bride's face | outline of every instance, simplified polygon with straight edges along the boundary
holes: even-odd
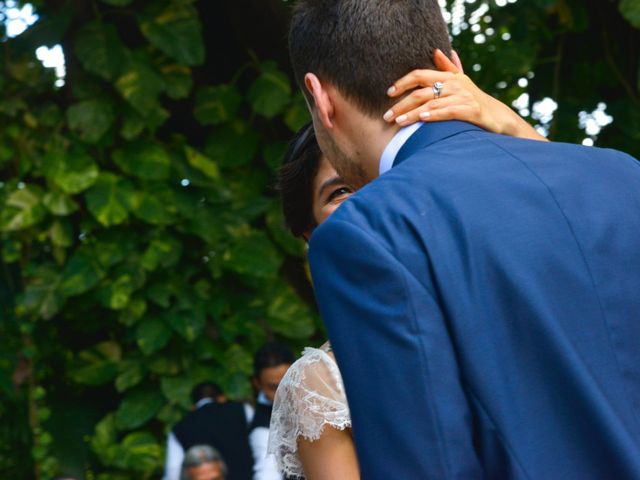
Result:
[[[323,156],[320,162],[317,173],[313,182],[313,192],[312,205],[313,215],[317,225],[319,225],[327,219],[354,191],[337,173],[328,160]]]

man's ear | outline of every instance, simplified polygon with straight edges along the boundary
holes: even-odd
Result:
[[[334,111],[332,99],[330,97],[326,88],[322,84],[317,76],[312,73],[307,73],[304,78],[305,86],[313,98],[319,119],[325,128],[329,129],[333,127],[332,119]]]

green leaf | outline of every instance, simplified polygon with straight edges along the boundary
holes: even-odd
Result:
[[[115,419],[113,414],[109,414],[97,423],[95,427],[94,434],[91,438],[91,446],[93,451],[99,455],[103,454],[109,447],[116,443],[116,438]]]
[[[135,290],[134,282],[131,276],[127,274],[124,274],[116,278],[107,282],[107,284],[98,291],[98,297],[103,305],[114,310],[121,310],[127,306],[131,296]]]
[[[139,136],[145,128],[146,124],[145,120],[138,114],[132,109],[127,109],[123,114],[123,118],[122,125],[120,131],[121,136],[126,140],[132,140]]]
[[[279,70],[274,62],[268,61],[263,64],[261,69],[262,73],[249,89],[247,98],[254,111],[270,119],[283,112],[290,101],[291,95],[291,89],[288,77],[284,73]]]
[[[305,253],[306,249],[304,241],[293,236],[290,231],[286,228],[284,218],[281,207],[280,202],[272,202],[268,211],[266,219],[268,229],[272,237],[281,248],[290,255],[298,257],[303,257]]]
[[[98,21],[93,21],[81,29],[75,42],[75,52],[82,65],[87,71],[97,75],[106,80],[112,80],[119,74],[125,61],[125,48],[120,40],[115,26]]]
[[[288,146],[286,142],[269,143],[263,147],[263,157],[268,166],[275,172],[281,167],[283,158]]]
[[[302,93],[298,92],[294,97],[291,105],[287,110],[284,116],[284,122],[292,132],[296,132],[306,124],[310,122],[311,118],[306,102]]]
[[[102,385],[110,381],[116,376],[118,369],[118,363],[121,357],[121,351],[119,345],[114,342],[102,342],[89,349],[80,352],[70,373],[71,378],[78,383],[92,386]]]
[[[2,260],[6,263],[13,263],[18,261],[21,257],[22,247],[21,243],[17,239],[9,238],[5,238],[2,242],[1,253],[2,251]]]
[[[189,342],[194,341],[197,336],[203,331],[205,323],[205,316],[202,312],[195,310],[188,311],[180,311],[168,314],[167,313],[166,320],[177,333]]]
[[[207,139],[207,145],[205,150],[205,154],[222,168],[230,168],[245,165],[251,162],[256,156],[258,149],[259,137],[255,131],[240,121],[228,124],[218,127]]]
[[[636,0],[621,0],[619,5],[619,9],[623,16],[630,24],[636,28],[640,29],[640,1]]]
[[[161,467],[163,463],[163,456],[164,450],[157,442],[154,436],[146,432],[135,432],[126,436],[123,441],[121,447],[122,455],[120,456],[118,464],[123,468],[139,472],[145,472],[149,474]]]
[[[147,293],[147,298],[157,305],[163,308],[168,308],[170,304],[170,300],[173,293],[171,289],[167,284],[163,283],[155,283],[148,288]]]
[[[164,148],[159,143],[141,142],[137,142],[128,144],[122,148],[114,152],[112,157],[115,163],[120,167],[123,172],[148,180],[164,180],[169,177],[171,162],[171,158]]]
[[[125,229],[111,229],[107,231],[101,232],[94,245],[94,254],[97,261],[103,268],[107,269],[117,264],[130,257],[132,252],[137,250],[136,233]]]
[[[235,85],[228,84],[211,87],[206,87],[199,89],[196,95],[194,105],[194,115],[198,122],[203,125],[217,125],[236,118],[239,109],[242,103],[242,96],[238,89]]]
[[[5,202],[5,206],[0,213],[0,231],[15,231],[24,229],[34,225],[44,218],[46,212],[42,205],[42,192],[40,188],[34,185],[27,185],[10,193],[7,197]]]
[[[75,131],[83,141],[90,143],[97,143],[109,129],[115,118],[112,105],[108,101],[97,99],[81,101],[73,105],[67,110],[67,122],[71,130]]]
[[[165,86],[164,80],[152,67],[146,57],[140,55],[133,58],[126,69],[116,82],[116,88],[122,96],[141,116],[147,120],[156,116],[160,107],[157,99],[159,94],[164,90]]]
[[[149,189],[138,193],[132,199],[132,212],[139,218],[144,221],[153,225],[169,225],[173,220],[176,209],[173,200],[173,191],[167,188],[158,188],[156,189]]]
[[[132,360],[128,360],[119,363],[119,373],[115,381],[115,387],[118,392],[123,392],[139,384],[145,376],[145,369],[143,365],[140,361]]]
[[[134,194],[133,186],[127,181],[111,173],[101,173],[96,183],[86,194],[87,205],[90,211],[93,215],[102,225],[107,226],[116,225],[124,222],[128,217],[131,200]]]
[[[64,298],[60,290],[61,277],[55,268],[43,265],[38,268],[25,284],[25,290],[22,299],[22,304],[27,311],[45,320],[50,319],[59,312],[64,303]]]
[[[63,219],[58,219],[52,223],[48,233],[50,238],[53,245],[59,247],[70,247],[73,243],[73,231],[71,225],[67,220]]]
[[[150,360],[147,366],[151,372],[157,375],[176,375],[181,369],[177,361],[173,358],[169,358],[166,356],[160,355]]]
[[[149,41],[153,45],[168,56],[185,65],[199,65],[204,62],[205,54],[200,24],[197,11],[194,7],[188,4],[171,2],[162,10],[155,9],[144,15],[140,23],[140,28],[143,34]]]
[[[74,149],[68,152],[54,150],[44,157],[44,171],[46,176],[50,179],[66,193],[71,194],[77,194],[91,187],[97,181],[99,174],[99,169],[91,157],[83,151]]]
[[[143,317],[147,309],[147,305],[145,300],[140,298],[133,298],[127,305],[120,313],[119,317],[119,321],[125,325],[130,327]]]
[[[193,82],[190,68],[184,65],[176,64],[169,64],[161,66],[160,70],[165,80],[167,95],[173,99],[182,99],[188,97],[193,85]]]
[[[184,149],[187,160],[190,165],[214,180],[218,180],[220,177],[220,173],[217,164],[212,160],[189,146],[185,146]]]
[[[106,273],[96,259],[94,254],[87,248],[81,248],[71,257],[63,272],[63,279],[61,287],[62,293],[66,296],[72,296],[79,295],[86,292],[94,287],[105,277]]]
[[[6,145],[0,145],[0,167],[4,166],[14,155],[14,150]]]
[[[136,330],[136,335],[137,343],[141,350],[146,356],[164,347],[169,341],[171,339],[172,333],[171,329],[160,319],[156,318],[147,318],[140,323]]]
[[[227,268],[239,274],[264,279],[275,278],[278,272],[282,260],[273,244],[263,232],[254,231],[247,236],[238,239],[224,255],[223,259]]]
[[[187,409],[191,407],[191,403],[190,394],[193,387],[193,381],[190,377],[181,376],[179,377],[163,377],[160,381],[161,389],[164,395],[170,403],[178,404]]]
[[[162,394],[154,390],[140,390],[129,393],[125,396],[115,414],[115,426],[120,430],[135,429],[143,425],[156,415],[157,411],[165,404]]]
[[[56,191],[50,191],[43,196],[43,204],[52,214],[60,216],[65,216],[75,212],[78,208],[77,204],[74,200],[64,193]]]
[[[302,302],[300,298],[296,295],[292,288],[287,285],[281,287],[273,297],[267,309],[269,326],[276,332],[288,338],[298,338],[302,339],[310,337],[314,332],[314,319],[308,306]]]
[[[164,237],[154,239],[149,246],[143,255],[140,264],[145,270],[152,271],[158,268],[158,266],[167,267],[175,265],[181,257],[182,249],[182,244],[175,239],[169,236],[162,236]]]

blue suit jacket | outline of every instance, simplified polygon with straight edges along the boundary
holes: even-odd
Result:
[[[310,260],[318,302],[344,378],[353,420],[353,429],[363,479],[623,479],[640,478],[640,163],[621,152],[563,144],[528,141],[492,134],[462,122],[424,124],[400,150],[393,169],[358,192],[312,235]]]

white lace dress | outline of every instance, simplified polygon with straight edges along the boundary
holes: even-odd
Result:
[[[341,375],[332,354],[330,345],[326,343],[320,348],[305,348],[301,357],[289,369],[283,378],[277,390],[272,413],[270,428],[268,452],[274,454],[280,471],[287,476],[305,478],[298,452],[297,443],[299,436],[311,441],[319,439],[326,425],[342,430],[351,427],[351,419]]]

